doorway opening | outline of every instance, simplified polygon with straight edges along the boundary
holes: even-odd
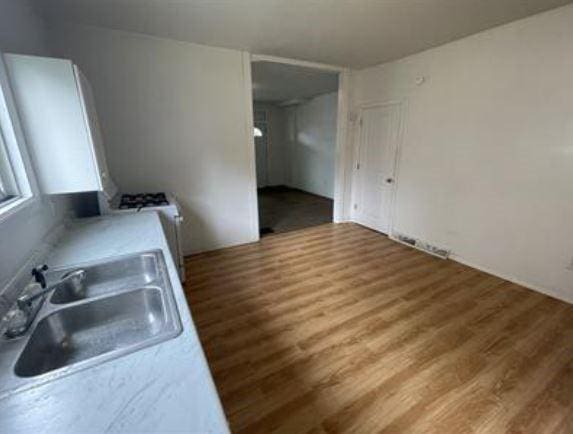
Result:
[[[292,231],[333,221],[335,197],[339,100],[338,96],[340,71],[278,61],[258,60],[251,63],[255,156],[260,236]]]

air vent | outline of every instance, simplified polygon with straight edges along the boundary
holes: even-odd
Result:
[[[414,246],[416,245],[416,239],[405,235],[396,233],[397,234],[393,234],[394,236],[397,240],[409,245]]]
[[[411,246],[435,256],[446,259],[450,256],[451,250],[436,246],[430,243],[401,233],[394,232],[391,234],[391,238],[404,244]]]
[[[420,249],[425,251],[431,254],[445,259],[449,256],[450,252],[450,250],[438,247],[426,242],[418,240],[416,240],[416,242],[415,246]]]

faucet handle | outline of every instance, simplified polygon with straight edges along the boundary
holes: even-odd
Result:
[[[48,266],[45,264],[41,266],[33,268],[31,273],[34,278],[36,282],[40,284],[42,288],[46,288],[46,280],[44,274],[44,272],[48,270]]]

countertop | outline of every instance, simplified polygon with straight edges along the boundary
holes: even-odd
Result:
[[[52,267],[70,265],[81,262],[161,248],[164,254],[184,331],[175,338],[127,355],[14,394],[0,400],[0,432],[55,433],[104,432],[150,432],[229,433],[228,427],[187,303],[156,212],[120,214],[73,221],[54,250],[48,257],[47,262]]]

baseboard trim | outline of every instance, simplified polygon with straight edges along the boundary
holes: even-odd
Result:
[[[492,275],[540,293],[564,302],[571,304],[573,304],[573,294],[569,295],[564,295],[552,289],[526,282],[516,277],[481,265],[466,259],[452,251],[446,260],[449,259],[478,270]],[[429,255],[436,256],[415,246],[403,242],[390,234],[391,235],[381,234],[386,235],[390,239],[398,243],[420,251]],[[357,224],[354,220],[350,220]]]
[[[529,289],[570,304],[573,304],[573,295],[569,296],[565,296],[552,289],[536,285],[526,282],[511,275],[477,264],[462,257],[454,253],[448,258],[462,264],[481,271],[503,279]]]

